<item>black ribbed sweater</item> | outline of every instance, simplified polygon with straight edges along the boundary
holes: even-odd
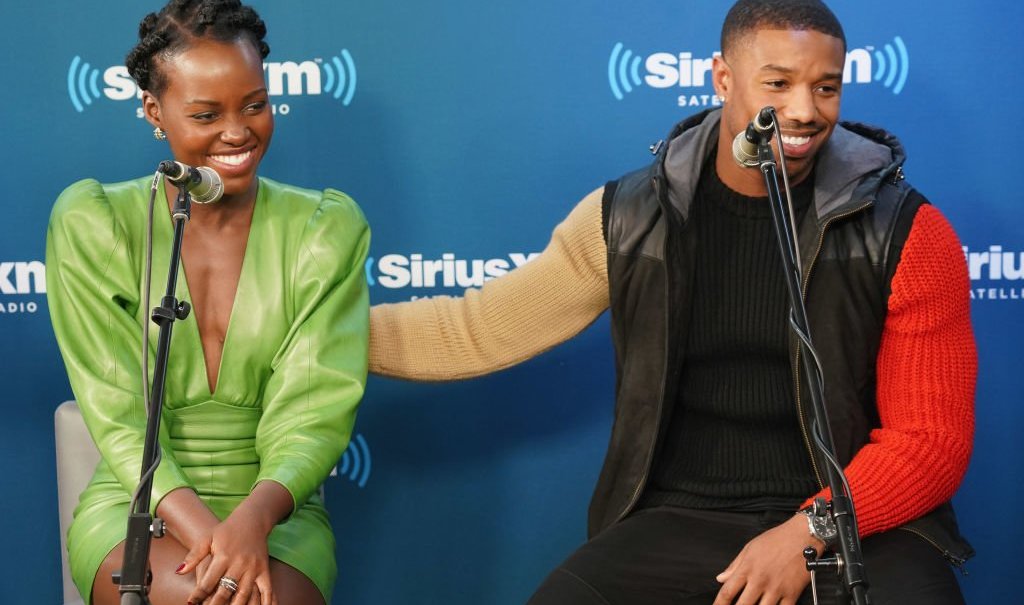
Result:
[[[788,302],[768,199],[743,196],[724,186],[710,160],[703,170],[690,216],[696,239],[696,267],[692,306],[678,398],[658,448],[641,507],[668,505],[692,508],[734,510],[793,510],[817,488],[797,419],[788,349]],[[813,195],[813,176],[792,189],[798,216],[808,209]]]

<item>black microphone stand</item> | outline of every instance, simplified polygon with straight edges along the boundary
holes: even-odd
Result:
[[[190,311],[190,303],[176,300],[175,295],[184,225],[190,218],[191,199],[186,187],[180,187],[172,214],[174,232],[166,290],[160,306],[153,308],[151,318],[160,328],[148,413],[148,417],[141,468],[141,477],[133,508],[129,512],[122,569],[112,575],[114,583],[119,585],[122,605],[149,605],[148,592],[153,579],[148,567],[151,539],[163,537],[165,529],[161,519],[153,517],[149,512],[152,494],[153,477],[160,458],[159,433],[169,350],[174,321],[186,319]]]
[[[754,128],[748,128],[747,137],[758,146],[758,165],[764,177],[772,212],[773,222],[783,262],[791,308],[791,323],[798,336],[803,355],[803,369],[808,382],[813,422],[812,433],[818,433],[814,443],[829,461],[826,469],[833,500],[827,508],[816,502],[814,514],[831,514],[837,527],[839,552],[833,557],[817,559],[814,549],[804,553],[809,571],[832,570],[841,575],[852,603],[856,605],[865,605],[870,602],[867,593],[868,585],[852,501],[841,469],[835,462],[835,448],[825,407],[822,380],[816,360],[801,289],[801,278],[792,217],[780,193],[774,153],[771,144],[772,128],[762,132]],[[776,129],[778,121],[773,108],[766,108],[770,113]]]

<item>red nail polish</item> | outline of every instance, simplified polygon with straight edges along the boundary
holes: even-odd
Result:
[[[180,574],[185,567],[187,563],[183,563],[179,565],[175,571],[176,574]],[[194,605],[191,601],[188,605]]]

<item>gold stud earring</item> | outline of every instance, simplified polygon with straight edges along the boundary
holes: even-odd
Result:
[[[153,138],[159,141],[163,141],[167,139],[166,134],[163,129],[159,127],[155,127],[153,131]]]

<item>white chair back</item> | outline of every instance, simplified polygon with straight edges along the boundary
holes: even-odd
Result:
[[[81,605],[83,600],[71,578],[67,554],[66,539],[73,512],[78,503],[79,497],[91,478],[100,459],[100,455],[87,430],[78,407],[75,401],[66,401],[57,408],[54,415],[56,448],[58,495],[64,603],[68,605]]]

